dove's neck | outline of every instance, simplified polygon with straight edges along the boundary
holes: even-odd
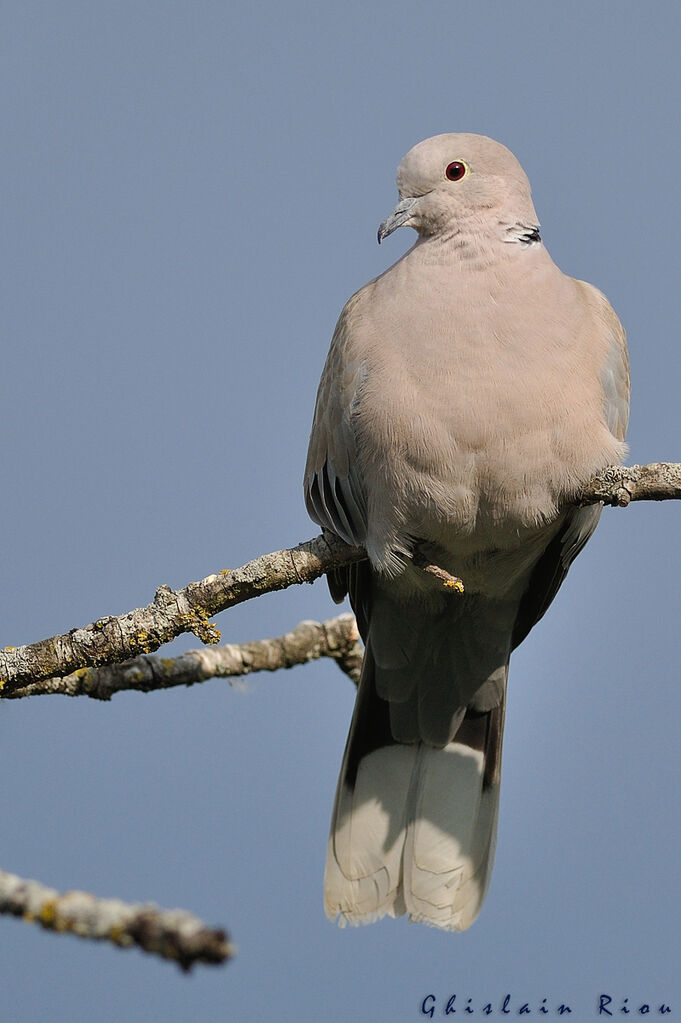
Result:
[[[469,218],[451,223],[435,234],[420,236],[410,252],[417,263],[442,265],[454,263],[464,263],[473,268],[487,268],[515,261],[524,252],[532,251],[536,256],[541,252],[548,256],[542,245],[538,223],[496,216],[492,218]]]

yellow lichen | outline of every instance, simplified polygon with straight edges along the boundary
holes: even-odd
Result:
[[[459,580],[445,580],[445,586],[454,590],[459,593],[464,593],[464,587],[463,583]]]
[[[57,909],[56,902],[53,898],[43,903],[38,913],[38,918],[45,926],[53,926],[55,923],[57,915]]]
[[[124,927],[118,923],[110,928],[108,934],[110,940],[120,946],[128,945],[132,943],[132,939],[125,931]]]
[[[149,642],[150,638],[150,634],[142,629],[134,634],[133,639],[133,643],[141,648],[143,653],[149,653],[153,648]]]
[[[210,645],[215,645],[219,643],[221,639],[221,633],[217,626],[214,623],[206,622],[206,629],[209,630],[209,636],[203,641]]]
[[[220,631],[215,624],[209,621],[208,613],[202,607],[198,607],[187,613],[182,616],[182,624],[187,630],[192,632],[206,645],[214,645],[220,642],[221,636]]]

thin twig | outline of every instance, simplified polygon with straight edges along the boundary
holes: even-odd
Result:
[[[24,879],[0,870],[0,913],[21,917],[46,929],[62,933],[70,933],[86,939],[107,941],[122,947],[135,945],[144,951],[174,961],[184,970],[190,970],[196,963],[220,964],[232,957],[235,951],[224,931],[207,927],[200,919],[183,910],[163,910],[152,904],[128,904],[116,899],[103,899],[82,891],[71,891],[61,894],[37,881]]]
[[[363,652],[354,616],[346,613],[323,622],[303,621],[287,634],[274,638],[188,651],[174,658],[145,655],[120,664],[95,668],[84,668],[66,676],[44,680],[9,693],[7,698],[16,699],[28,696],[56,694],[71,696],[86,696],[100,700],[109,700],[116,693],[129,690],[149,692],[181,685],[189,686],[213,678],[232,678],[260,671],[277,671],[324,657],[332,657],[356,684],[360,675]]]
[[[451,574],[441,567],[430,562],[417,546],[412,553],[412,560],[414,565],[430,575],[438,579],[444,586],[457,593],[464,593],[464,583],[460,578]]]
[[[261,556],[235,570],[224,570],[178,590],[163,585],[159,587],[152,603],[122,615],[102,618],[82,628],[32,644],[0,651],[0,695],[5,696],[32,683],[74,672],[81,668],[121,662],[155,650],[183,633],[192,632],[204,643],[217,644],[220,638],[220,632],[208,618],[227,608],[267,592],[275,591],[303,582],[312,582],[327,571],[361,560],[367,556],[362,549],[349,547],[333,535],[323,535],[289,550],[284,550]]]

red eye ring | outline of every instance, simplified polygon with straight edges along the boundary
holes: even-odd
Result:
[[[446,167],[445,176],[449,181],[459,181],[464,177],[468,169],[466,164],[461,161],[453,161]]]

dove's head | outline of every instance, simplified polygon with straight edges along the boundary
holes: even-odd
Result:
[[[397,179],[400,201],[392,213],[379,227],[378,238],[379,242],[399,227],[405,225],[412,227],[423,237],[458,234],[467,223],[479,230],[496,231],[504,240],[533,241],[538,239],[538,221],[532,202],[529,182],[519,162],[505,146],[485,136],[465,133],[439,135],[422,141],[410,150],[399,165]]]

